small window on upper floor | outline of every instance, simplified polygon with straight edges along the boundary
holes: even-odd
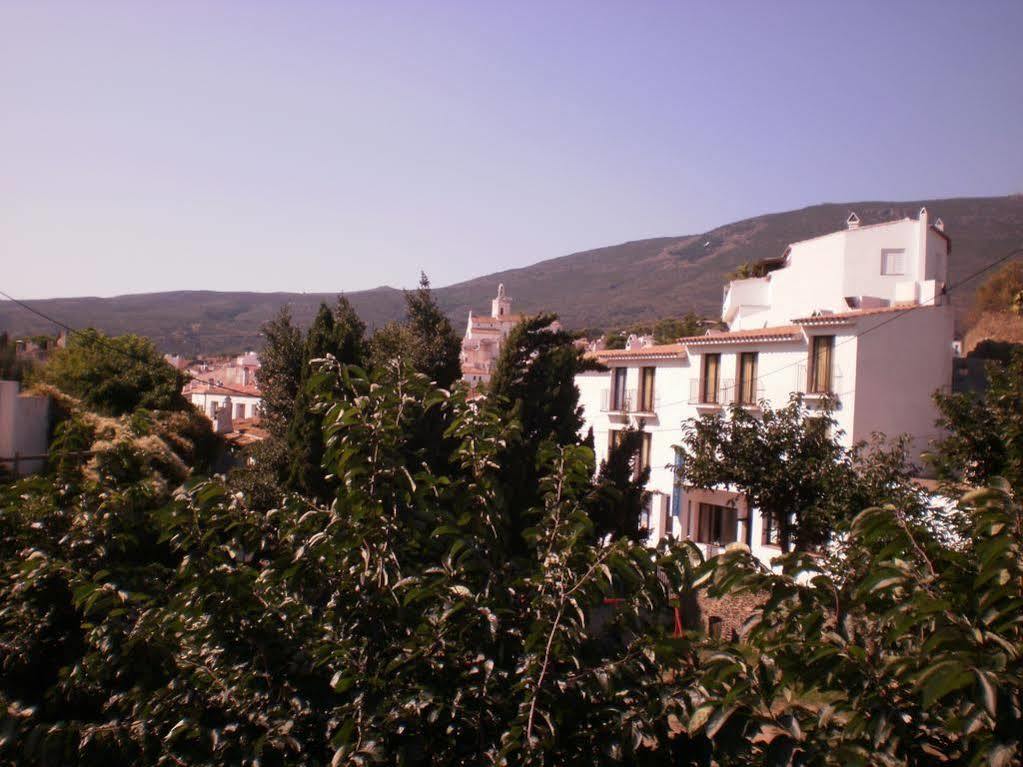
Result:
[[[881,254],[881,275],[905,275],[905,249],[882,249]]]

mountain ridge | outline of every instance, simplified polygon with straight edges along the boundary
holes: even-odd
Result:
[[[933,220],[940,216],[953,243],[949,280],[952,284],[1023,243],[1023,194],[998,197],[969,197],[891,202],[820,203],[795,210],[758,215],[695,234],[640,239],[587,250],[481,276],[435,289],[438,303],[460,330],[469,310],[486,311],[499,283],[504,283],[517,311],[529,313],[545,310],[557,312],[567,328],[593,330],[682,314],[690,310],[707,315],[718,314],[725,275],[744,262],[780,255],[789,243],[840,230],[849,212],[855,211],[864,225],[916,215],[925,206]],[[295,320],[306,325],[321,301],[332,302],[337,293],[239,292],[181,290],[104,298],[84,297],[35,300],[25,303],[75,328],[93,326],[110,333],[134,332],[151,337],[162,350],[190,354],[231,352],[260,346],[259,327],[284,303],[290,304]],[[374,328],[403,315],[404,303],[401,289],[384,286],[345,293],[367,324]],[[0,302],[0,328],[15,336],[54,332],[54,325],[9,302]],[[953,303],[965,311],[975,285],[953,296]]]

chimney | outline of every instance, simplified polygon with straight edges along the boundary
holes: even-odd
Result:
[[[944,230],[944,224],[942,218],[938,217],[935,221],[933,225],[936,230],[943,232]]]
[[[847,229],[851,230],[859,228],[860,220],[855,212],[851,212],[846,221]]]

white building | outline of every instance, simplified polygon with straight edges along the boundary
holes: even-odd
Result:
[[[219,364],[204,363],[189,367],[187,372],[190,378],[183,391],[184,395],[218,427],[225,422],[225,416],[222,412],[225,406],[230,408],[230,416],[226,421],[229,427],[232,421],[249,420],[259,417],[262,403],[261,392],[255,378],[260,366],[257,354],[248,352]]]
[[[16,381],[0,380],[0,464],[5,470],[21,475],[41,470],[46,459],[38,457],[47,454],[50,411],[50,398],[45,396],[32,396],[20,392],[20,384]]]
[[[826,394],[836,398],[835,419],[847,446],[878,433],[911,435],[913,456],[918,456],[936,432],[932,393],[951,384],[953,357],[953,310],[943,295],[951,246],[940,219],[930,226],[926,209],[918,217],[863,227],[853,213],[844,230],[790,245],[780,257],[761,264],[764,276],[732,281],[725,290],[721,317],[729,329],[683,339],[676,344],[600,351],[597,356],[611,370],[577,376],[587,427],[594,431],[598,463],[605,459],[617,431],[631,424],[647,433],[642,459],[651,468],[649,526],[651,541],[666,535],[691,538],[709,554],[731,541],[745,541],[765,562],[777,554],[776,536],[759,513],[750,514],[742,496],[720,490],[707,491],[677,486],[673,469],[683,421],[736,404],[755,410],[764,399],[776,407],[786,404],[792,392],[802,392],[809,412]]]
[[[463,339],[460,357],[463,379],[472,386],[488,383],[496,365],[503,342],[515,325],[522,319],[521,315],[511,314],[511,298],[506,295],[504,285],[499,284],[497,296],[492,299],[491,316],[476,316],[470,311],[465,335]]]

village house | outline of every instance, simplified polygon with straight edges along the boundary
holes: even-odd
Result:
[[[622,429],[632,426],[644,432],[641,465],[650,467],[650,502],[644,521],[652,542],[666,535],[694,540],[708,556],[734,540],[744,542],[766,563],[779,553],[776,529],[736,493],[679,486],[674,473],[684,420],[738,405],[756,411],[763,400],[776,407],[785,405],[794,391],[802,394],[808,418],[825,397],[835,398],[835,418],[845,446],[870,438],[873,432],[910,435],[913,458],[919,455],[935,435],[937,413],[931,394],[951,386],[953,359],[953,311],[944,294],[951,244],[940,219],[931,224],[925,209],[917,217],[862,227],[853,213],[844,230],[790,245],[781,256],[759,264],[758,276],[730,281],[723,296],[722,319],[728,329],[654,346],[632,338],[625,349],[596,352],[608,371],[577,376],[587,429],[593,428],[599,465]]]
[[[259,417],[262,402],[261,393],[256,380],[256,374],[260,367],[258,356],[253,351],[224,361],[203,361],[187,367],[186,372],[191,378],[182,390],[186,398],[212,420],[218,432],[231,431],[235,422],[250,420]]]

